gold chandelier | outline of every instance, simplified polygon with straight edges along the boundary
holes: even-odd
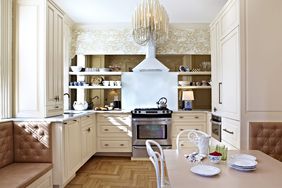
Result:
[[[136,42],[137,43],[141,45],[145,45],[151,40],[155,42],[157,41],[160,42],[164,42],[168,37],[168,29],[169,19],[166,11],[164,7],[160,4],[159,0],[142,0],[140,4],[137,7],[133,16],[133,21],[132,19],[133,27],[133,37]]]

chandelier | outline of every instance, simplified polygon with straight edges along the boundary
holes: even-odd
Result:
[[[150,40],[156,42],[156,41],[160,42],[164,42],[168,37],[168,29],[169,19],[166,11],[164,7],[160,4],[159,0],[142,0],[140,4],[137,7],[133,16],[133,21],[132,19],[133,27],[133,37],[136,43],[142,45],[147,45]]]

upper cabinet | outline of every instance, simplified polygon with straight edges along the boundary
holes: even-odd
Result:
[[[16,13],[15,26],[15,73],[15,108],[14,115],[17,117],[45,117],[59,115],[63,113],[63,28],[64,18],[63,13],[56,5],[53,1],[49,0],[17,0],[15,4],[16,8],[15,15]]]

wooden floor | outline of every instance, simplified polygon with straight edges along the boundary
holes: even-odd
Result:
[[[76,176],[67,186],[67,188],[130,188],[134,187],[143,188],[156,188],[156,181],[154,167],[150,161],[131,161],[129,157],[93,157],[77,172]]]

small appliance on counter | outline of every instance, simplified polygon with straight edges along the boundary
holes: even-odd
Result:
[[[121,109],[121,101],[120,101],[118,96],[114,96],[114,101],[112,103],[113,109],[117,110]]]

